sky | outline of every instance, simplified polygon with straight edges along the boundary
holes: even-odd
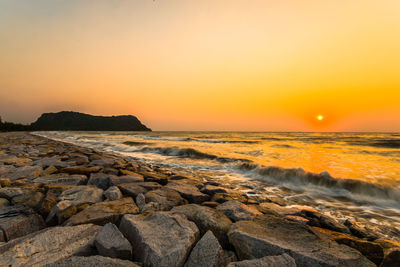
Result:
[[[0,115],[4,120],[23,123],[33,122],[41,113],[70,110],[99,115],[134,114],[152,130],[317,131],[400,131],[400,0],[279,0],[232,0],[226,1],[204,0],[134,0],[130,1],[104,0],[50,0],[46,1],[0,0]]]

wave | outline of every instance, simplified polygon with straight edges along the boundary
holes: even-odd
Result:
[[[132,141],[126,141],[122,143],[122,144],[130,146],[138,146],[147,145],[151,145],[151,143],[144,142]]]
[[[319,174],[308,172],[301,168],[283,168],[275,166],[261,166],[257,164],[244,163],[237,166],[236,168],[255,178],[274,184],[282,185],[293,190],[313,190],[319,193],[325,193],[332,196],[344,196],[349,197],[355,200],[373,202],[390,202],[396,206],[399,206],[400,202],[400,188],[392,186],[380,185],[358,180],[348,179],[334,178],[326,171]]]
[[[192,148],[167,147],[145,147],[141,149],[140,149],[134,152],[155,153],[167,156],[173,156],[185,158],[205,159],[212,160],[216,160],[222,163],[239,162],[250,162],[249,160],[245,159],[229,158],[216,156],[216,155],[205,153]]]
[[[379,140],[370,140],[354,142],[348,142],[348,144],[352,145],[369,146],[383,148],[400,148],[400,139],[383,139]]]
[[[188,142],[192,142],[191,141],[195,142],[210,143],[229,143],[236,144],[240,143],[247,144],[255,144],[260,143],[260,141],[252,140],[212,140],[206,139],[186,138],[170,138],[158,136],[136,136],[138,137],[146,140],[150,140],[169,141]]]

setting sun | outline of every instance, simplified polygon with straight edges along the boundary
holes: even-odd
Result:
[[[317,118],[317,120],[322,121],[324,118],[324,116],[322,115],[318,115]]]

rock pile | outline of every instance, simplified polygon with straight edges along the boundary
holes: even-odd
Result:
[[[400,261],[400,245],[394,241],[379,239],[350,222],[342,223],[315,210],[305,207],[285,208],[283,199],[260,203],[246,195],[210,181],[184,176],[162,168],[157,168],[122,157],[22,133],[0,134],[0,266],[211,266],[396,266]]]

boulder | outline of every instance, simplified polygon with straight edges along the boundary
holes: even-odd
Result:
[[[11,180],[7,178],[0,178],[0,186],[3,187],[9,186],[11,184]]]
[[[166,185],[168,182],[168,176],[160,173],[152,172],[146,172],[144,171],[140,172],[143,177],[144,177],[145,181],[150,182],[156,182],[162,185]]]
[[[224,252],[217,239],[213,234],[212,231],[207,231],[193,249],[190,254],[188,259],[185,264],[185,267],[195,267],[199,266],[210,267],[215,267],[224,266],[225,264]]]
[[[329,217],[313,209],[309,208],[305,208],[301,210],[300,216],[307,218],[309,221],[308,225],[327,229],[338,232],[346,233],[350,233],[349,229],[344,225],[339,222],[335,219],[331,217]]]
[[[27,206],[34,208],[39,206],[40,203],[44,197],[43,193],[39,192],[32,191],[28,191],[24,194],[13,197],[11,202],[12,202],[13,205],[19,205],[19,204]]]
[[[3,232],[3,237],[4,241],[8,241],[28,234],[42,229],[46,226],[45,225],[43,219],[41,216],[35,213],[30,209],[24,207],[14,206],[7,207],[0,208],[0,232]]]
[[[43,267],[99,267],[138,267],[140,266],[130,261],[100,256],[99,254],[95,256],[85,257],[73,256],[59,262],[51,264],[44,265]]]
[[[233,224],[228,234],[229,239],[231,243],[235,248],[238,255],[241,260],[259,258],[287,253],[294,258],[298,266],[376,266],[356,250],[344,245],[340,245],[320,233],[318,234],[307,226],[286,220],[279,216],[273,215],[264,215],[256,217],[253,221],[239,221]]]
[[[40,204],[39,203],[38,211],[44,218],[48,216],[51,210],[57,203],[58,199],[56,195],[50,191],[48,191],[46,195],[42,200]]]
[[[170,210],[175,206],[177,206],[187,204],[187,201],[183,198],[182,198],[180,194],[174,190],[173,190],[166,188],[161,188],[156,190],[147,192],[145,195],[145,201],[146,203],[153,202],[157,203],[159,208],[159,210],[166,211]]]
[[[143,209],[146,204],[146,202],[144,194],[141,193],[137,195],[136,199],[136,203],[140,211],[142,212]]]
[[[183,197],[189,201],[190,203],[194,203],[199,204],[210,199],[210,196],[207,195],[200,192],[198,188],[196,186],[188,184],[175,181],[173,181],[169,183],[164,187],[177,191]]]
[[[151,213],[145,216],[141,215],[127,215],[123,216],[119,229],[131,243],[133,248],[134,259],[140,261],[146,266],[157,266],[161,267],[176,266],[183,266],[187,256],[199,237],[199,231],[195,224],[187,220],[184,216],[177,214],[172,214],[168,212]]]
[[[65,223],[66,226],[70,226],[74,225],[91,223],[99,225],[103,225],[110,222],[116,224],[118,224],[122,215],[127,214],[135,214],[139,213],[139,209],[135,204],[132,198],[128,197],[122,199],[97,203],[90,206],[78,213],[69,218]]]
[[[287,254],[281,254],[283,255],[273,256],[267,256],[262,258],[251,260],[246,260],[238,262],[233,262],[227,265],[227,267],[261,267],[265,266],[270,267],[283,267],[281,266],[290,267],[297,267],[295,260],[290,256]]]
[[[136,184],[138,183],[129,183],[125,184],[122,184],[118,185],[118,187],[123,194],[130,197],[135,198],[141,193],[144,194],[148,191],[147,189],[139,185]]]
[[[223,203],[227,201],[234,200],[244,203],[248,202],[246,196],[243,195],[238,193],[232,192],[228,192],[230,193],[215,193],[211,200],[211,201],[221,203]]]
[[[108,223],[102,229],[95,237],[94,243],[100,255],[107,257],[125,259],[130,260],[132,257],[132,247],[128,240],[126,239],[114,224]]]
[[[89,224],[70,227],[51,227],[11,241],[0,246],[0,266],[42,266],[46,264],[54,263],[69,257],[78,251],[86,247],[100,229],[99,226]]]
[[[8,176],[6,177],[13,181],[19,179],[23,178],[30,179],[34,179],[38,177],[42,172],[43,171],[41,167],[39,166],[24,166],[18,168],[11,173],[9,173],[5,176]]]
[[[58,172],[58,169],[54,166],[50,166],[46,168],[42,173],[42,175],[49,175],[54,174]]]
[[[9,200],[10,200],[15,197],[21,195],[22,195],[26,192],[22,189],[17,187],[6,187],[4,188],[0,188],[0,198],[5,198]]]
[[[0,198],[0,209],[3,207],[9,206],[10,204],[8,200],[4,198]]]
[[[192,221],[196,224],[199,229],[201,234],[203,235],[209,230],[213,232],[213,233],[219,241],[220,244],[225,248],[229,247],[229,241],[228,243],[227,233],[232,223],[230,219],[220,211],[205,206],[201,206],[196,204],[190,204],[186,205],[175,207],[170,211],[173,213],[182,214],[186,216],[188,220]]]
[[[61,158],[58,156],[55,156],[51,157],[44,157],[38,160],[36,160],[32,163],[34,164],[42,167],[43,168],[47,168],[51,166],[55,167],[56,168],[63,168],[68,167],[68,163],[61,161]]]
[[[231,201],[224,202],[223,204],[218,205],[216,209],[222,212],[223,213],[233,221],[248,220],[250,220],[254,218],[254,217],[258,215],[262,215],[262,213],[257,210],[258,209],[252,208],[242,203],[235,200],[231,200]]]
[[[74,166],[72,167],[68,167],[61,169],[61,172],[71,174],[76,174],[89,175],[92,173],[96,173],[101,171],[102,169],[102,167],[98,166],[89,167],[79,166]]]
[[[122,198],[123,197],[121,192],[117,186],[111,186],[105,191],[104,192],[104,197],[108,200],[112,201],[113,200],[117,200]]]
[[[70,218],[70,217],[78,212],[78,208],[82,209],[81,205],[88,205],[86,204],[74,205],[71,201],[65,200],[67,201],[61,201],[54,205],[50,211],[46,219],[46,223],[49,225],[54,225],[61,224],[66,220]]]
[[[391,249],[385,256],[380,266],[381,267],[396,267],[400,266],[400,249]]]
[[[275,203],[269,202],[263,202],[265,203],[260,203],[257,207],[259,210],[260,211],[265,214],[278,214],[281,216],[299,216],[301,213],[301,209],[293,207],[290,208],[286,207],[282,207],[282,206]]]
[[[40,183],[48,185],[50,184],[65,185],[82,185],[86,183],[87,179],[88,178],[84,175],[69,175],[64,173],[61,173],[57,174],[53,174],[39,177],[34,180],[35,183]]]
[[[372,262],[374,262],[378,267],[382,261],[384,257],[384,252],[382,247],[377,243],[364,240],[355,237],[348,234],[336,232],[329,230],[316,227],[312,227],[315,229],[327,235],[337,242],[337,243],[346,245],[355,249],[359,251]]]
[[[6,165],[12,165],[20,167],[20,166],[29,165],[32,161],[32,160],[28,158],[16,157],[7,157],[5,158],[0,158],[0,162],[1,162]]]
[[[207,194],[211,196],[212,196],[216,193],[227,193],[226,189],[222,187],[212,185],[208,184],[207,184],[200,190],[202,193]]]
[[[121,184],[133,183],[140,182],[144,182],[144,178],[141,175],[137,174],[135,175],[116,176],[110,176],[110,185],[113,186],[117,186]]]
[[[87,184],[89,185],[93,185],[104,190],[107,190],[110,186],[110,175],[102,173],[93,173],[90,175],[90,179],[89,179]]]
[[[87,204],[91,204],[95,203],[100,202],[103,200],[103,190],[92,186],[76,186],[62,192],[59,197],[60,200],[66,200],[70,201],[74,205]]]

